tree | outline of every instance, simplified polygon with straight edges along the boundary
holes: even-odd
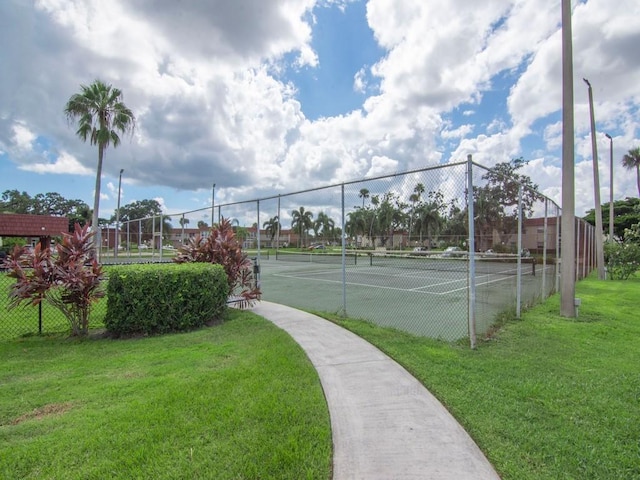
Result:
[[[91,145],[98,145],[98,161],[96,175],[95,192],[92,222],[93,228],[97,229],[99,217],[99,205],[101,185],[101,176],[104,154],[107,147],[112,144],[115,149],[120,143],[119,133],[133,132],[135,124],[135,118],[132,112],[122,101],[122,92],[118,89],[106,84],[99,80],[95,80],[90,86],[81,85],[81,93],[72,95],[66,105],[64,110],[67,118],[70,122],[78,120],[78,129],[76,133],[85,143],[89,137]]]
[[[33,203],[29,194],[25,192],[20,192],[15,189],[13,190],[7,190],[2,193],[0,204],[0,212],[5,213],[28,214],[32,214]]]
[[[515,232],[517,225],[519,197],[519,190],[522,185],[522,208],[523,216],[532,215],[534,204],[540,197],[537,191],[537,187],[528,176],[520,174],[516,171],[526,165],[524,158],[518,158],[511,161],[497,164],[486,172],[481,178],[487,182],[484,186],[474,188],[474,202],[485,215],[484,221],[489,223],[484,230],[497,231],[501,236],[501,242],[506,243],[508,237]]]
[[[408,229],[409,230],[408,235],[409,241],[411,241],[411,236],[413,228],[413,224],[415,223],[415,216],[416,206],[421,200],[421,196],[425,189],[424,185],[422,183],[418,183],[414,188],[413,193],[409,197],[409,201],[411,204],[411,210],[408,217],[409,224]]]
[[[313,215],[310,211],[306,211],[304,207],[302,206],[297,210],[292,211],[292,229],[298,231],[299,235],[299,239],[298,246],[304,245],[303,237],[306,232],[313,226]]]
[[[32,198],[28,193],[15,190],[7,190],[1,195],[0,208],[0,212],[10,213],[40,215],[63,216],[69,218],[69,232],[73,232],[75,223],[77,223],[83,226],[90,220],[91,214],[90,208],[84,201],[77,199],[73,200],[69,200],[63,197],[59,193],[53,192],[49,192],[45,194],[38,193]]]
[[[332,236],[335,226],[335,221],[332,219],[325,213],[322,210],[318,215],[314,223],[314,230],[319,233],[321,233],[324,241],[326,241],[327,236]]]
[[[179,221],[180,226],[184,228],[185,227],[190,223],[190,221],[189,219],[185,217],[181,217]]]
[[[362,198],[363,205],[362,203],[362,208],[364,208],[365,199],[369,198],[370,194],[370,191],[368,190],[369,189],[363,188],[359,191],[359,198]]]
[[[358,209],[352,212],[348,213],[348,219],[345,225],[345,229],[348,235],[357,239],[358,236],[364,236],[368,229],[369,222],[367,217],[370,210],[358,208]],[[361,246],[358,243],[357,246]]]
[[[636,177],[638,192],[639,197],[640,195],[640,146],[635,148],[631,149],[623,156],[622,161],[623,166],[628,170],[636,169]]]
[[[200,220],[197,222],[197,226],[199,230],[206,230],[208,227],[208,223],[202,220]]]
[[[275,237],[281,229],[281,225],[279,221],[279,217],[277,215],[272,217],[267,221],[263,223],[263,227],[270,238],[271,244],[272,244]]]
[[[640,223],[640,198],[627,197],[625,200],[618,200],[614,202],[614,237],[618,239],[624,240],[626,230],[631,229],[633,225]],[[595,209],[590,209],[582,219],[595,226]],[[609,217],[609,203],[601,205],[603,220]]]

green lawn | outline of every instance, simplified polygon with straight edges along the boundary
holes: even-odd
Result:
[[[185,334],[120,341],[99,339],[72,340],[62,337],[30,337],[0,341],[0,478],[331,478],[331,437],[328,414],[318,379],[306,357],[285,333],[251,314],[232,311],[230,320],[219,326]],[[493,339],[481,342],[478,349],[472,352],[466,344],[449,344],[378,327],[362,321],[331,318],[387,352],[423,382],[454,414],[479,445],[504,479],[640,479],[640,317],[639,313],[640,279],[601,282],[591,278],[576,285],[582,305],[577,319],[560,318],[558,296],[524,313],[522,320],[509,320]]]
[[[331,478],[331,436],[328,412],[317,374],[303,352],[285,333],[268,322],[250,313],[231,310],[227,321],[221,325],[189,333],[127,340],[92,339],[78,340],[57,336],[31,337],[0,341],[1,369],[0,374],[0,479],[112,479],[151,478],[155,479],[198,478],[235,479],[243,478],[308,479]]]
[[[640,292],[640,279],[602,282],[591,278],[578,284],[577,295],[583,300],[578,319],[567,319],[559,316],[559,300],[557,296],[525,313],[520,321],[511,321],[494,339],[484,342],[474,352],[465,345],[452,345],[381,328],[364,322],[334,320],[376,345],[403,365],[443,402],[473,437],[505,480],[576,479],[640,479],[640,315],[638,311]]]

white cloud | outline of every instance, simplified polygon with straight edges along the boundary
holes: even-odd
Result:
[[[353,90],[368,95],[360,109],[312,122],[304,116],[296,86],[283,77],[287,60],[300,70],[316,68],[322,60],[312,48],[314,6],[333,4],[345,9],[349,0],[248,0],[240,2],[201,0],[186,3],[161,0],[139,2],[84,0],[37,0],[34,6],[15,1],[0,5],[0,13],[6,21],[0,41],[13,47],[0,49],[0,60],[5,74],[0,82],[0,147],[21,169],[41,173],[71,173],[90,176],[95,168],[96,147],[80,142],[62,114],[65,100],[83,84],[99,77],[123,89],[125,102],[135,111],[139,124],[133,139],[124,138],[119,149],[107,149],[104,174],[115,176],[125,166],[130,183],[204,192],[216,181],[221,200],[229,201],[293,190],[464,159],[469,153],[488,166],[522,155],[525,143],[540,143],[527,157],[538,157],[531,175],[545,191],[557,193],[560,137],[560,72],[559,1],[527,0],[453,0],[438,3],[415,0],[369,0],[366,18],[384,54],[375,65],[362,67],[353,77]],[[593,83],[599,125],[614,135],[617,159],[637,141],[640,73],[640,28],[628,19],[640,17],[640,4],[633,0],[622,0],[611,9],[608,0],[590,0],[575,4],[574,23],[576,149],[578,165],[591,158],[583,75]],[[487,116],[483,95],[502,81],[513,86],[506,93],[508,110]],[[634,180],[621,175],[619,192],[633,194]],[[368,86],[368,73],[378,77],[380,87],[373,96]],[[576,169],[577,185],[586,185],[588,170]],[[445,123],[455,111],[464,117],[464,123]],[[46,153],[36,148],[41,138],[48,140]]]
[[[361,93],[365,93],[367,87],[367,83],[366,72],[365,67],[362,67],[354,76],[353,88],[355,92]]]
[[[87,175],[95,175],[93,169],[87,168],[78,162],[76,158],[66,152],[62,152],[53,162],[43,161],[36,161],[32,163],[26,163],[19,166],[20,170],[43,174],[64,174]]]

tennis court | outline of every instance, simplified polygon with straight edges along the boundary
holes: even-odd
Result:
[[[346,313],[349,317],[366,319],[380,325],[393,327],[421,335],[448,340],[455,340],[468,335],[468,311],[469,307],[468,262],[466,258],[421,257],[389,255],[345,255],[344,274],[340,255],[307,254],[302,253],[261,259],[261,284],[264,299],[300,308],[339,313],[344,311],[343,293],[346,294]],[[487,330],[497,314],[513,305],[517,284],[517,263],[515,259],[480,259],[475,262],[476,306],[476,328],[480,331]],[[534,263],[521,261],[521,279],[524,292],[537,288],[542,270],[539,266],[534,273]]]

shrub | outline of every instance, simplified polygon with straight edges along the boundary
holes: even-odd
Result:
[[[46,301],[62,312],[69,322],[73,335],[84,335],[88,333],[89,316],[92,303],[105,295],[100,285],[103,278],[101,267],[93,257],[93,233],[88,232],[88,226],[82,227],[76,223],[74,232],[70,234],[63,234],[62,240],[56,245],[57,255],[53,256],[49,245],[43,249],[39,243],[31,253],[23,246],[16,246],[4,265],[9,271],[8,276],[16,279],[16,283],[11,287],[9,308],[14,308],[28,300],[33,306]]]
[[[610,242],[605,245],[605,252],[607,269],[611,279],[618,279],[625,280],[635,274],[640,267],[640,224],[637,224],[625,230],[624,240],[622,243],[616,242]]]
[[[179,252],[173,260],[177,263],[184,263],[201,262],[218,264],[222,266],[226,274],[229,287],[229,294],[241,298],[237,305],[242,308],[253,305],[254,301],[259,300],[261,293],[258,285],[254,285],[253,268],[252,262],[242,250],[241,244],[236,237],[229,219],[222,218],[218,225],[213,227],[209,236],[204,239],[199,235],[189,241],[187,245],[180,247]]]
[[[170,264],[148,264],[115,266],[109,270],[107,310],[105,318],[105,325],[108,331],[116,336],[136,334],[158,334],[170,332],[185,331],[200,327],[221,317],[225,309],[228,295],[228,286],[226,276],[222,267],[208,264],[181,266]]]

